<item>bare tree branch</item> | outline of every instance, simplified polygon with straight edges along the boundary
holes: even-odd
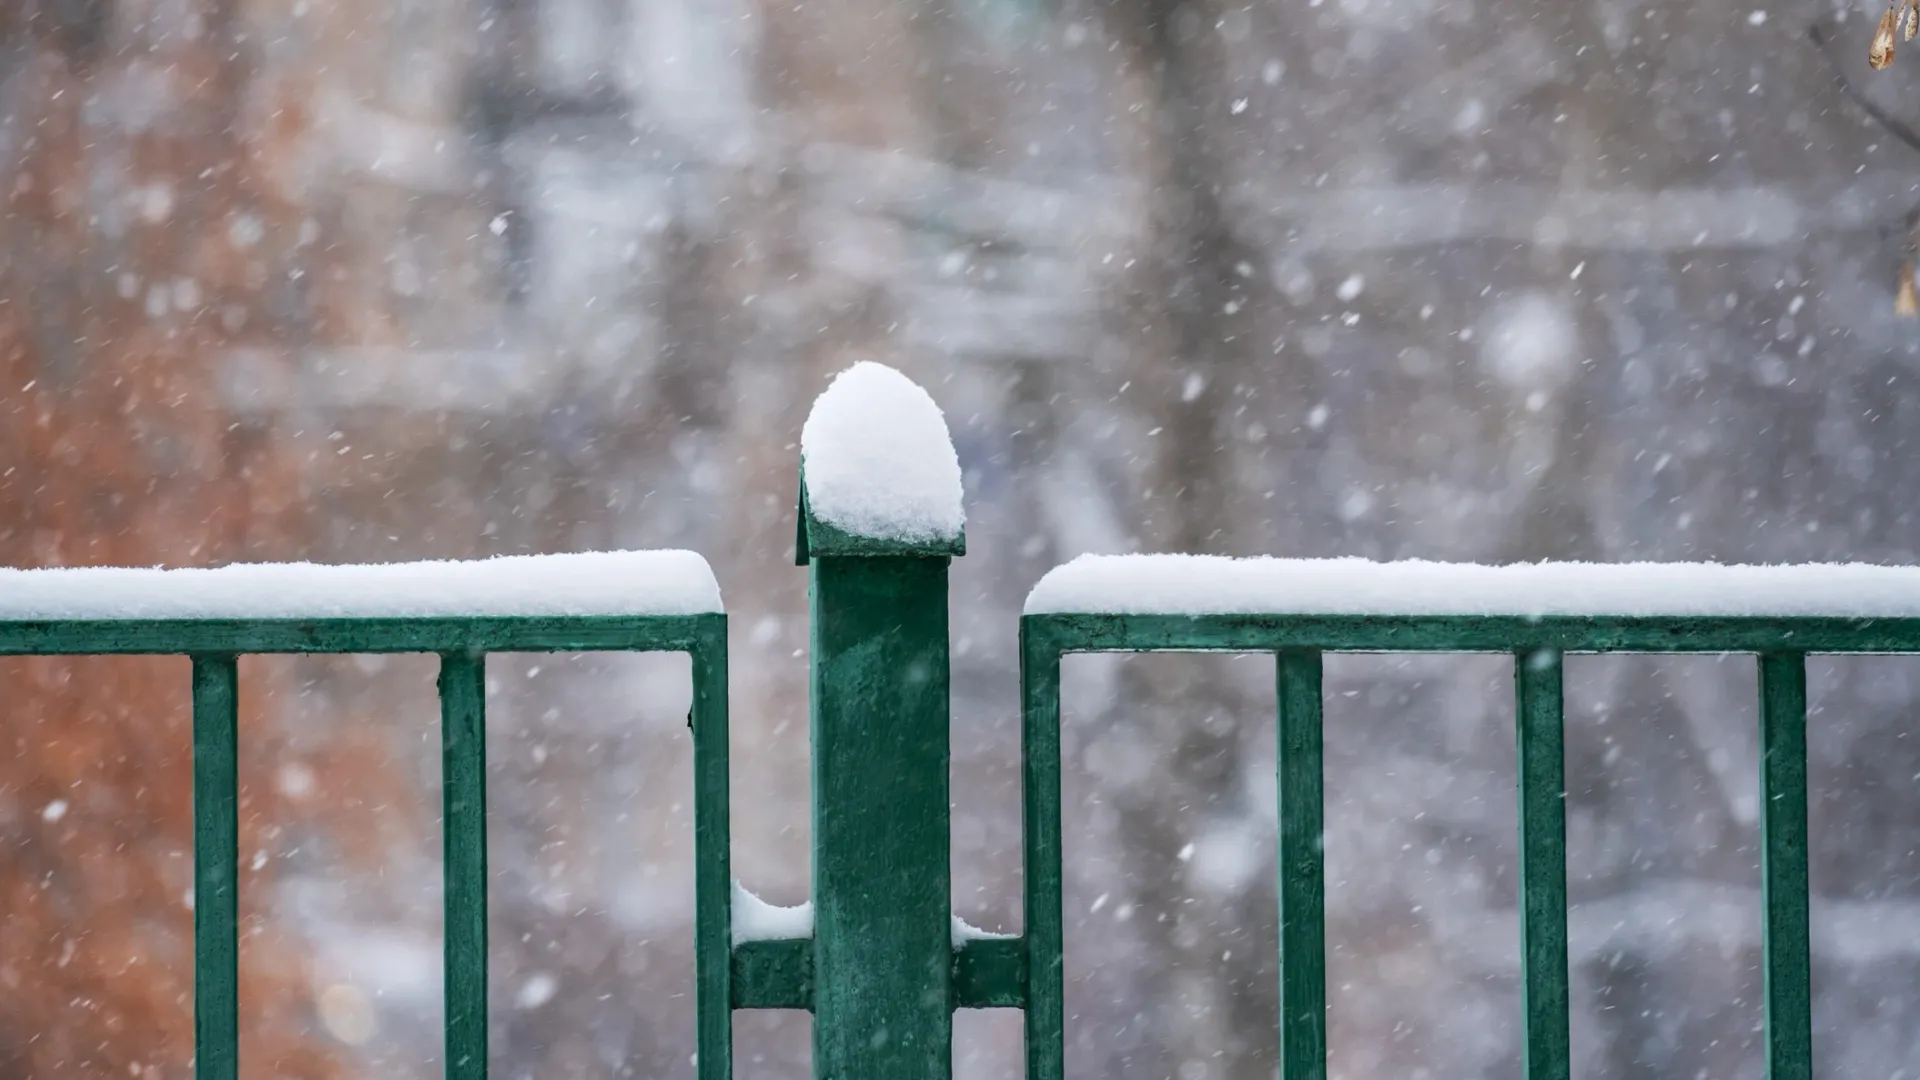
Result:
[[[1848,78],[1841,64],[1829,46],[1826,36],[1817,23],[1808,25],[1808,36],[1827,62],[1841,92],[1903,144],[1916,151],[1920,151],[1920,132],[1890,113],[1871,99]]]

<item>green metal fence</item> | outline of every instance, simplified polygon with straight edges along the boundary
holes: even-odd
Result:
[[[238,656],[245,654],[438,653],[443,759],[445,1074],[450,1080],[483,1080],[487,1067],[487,823],[485,811],[485,660],[496,652],[659,651],[691,654],[693,690],[690,724],[694,744],[696,891],[702,917],[697,928],[696,981],[701,1002],[727,1001],[728,893],[726,622],[723,613],[680,616],[551,616],[283,619],[0,619],[0,655],[179,655],[191,658],[193,707],[195,1016],[196,1076],[201,1080],[236,1080],[241,1074],[238,1053]],[[727,1014],[708,1007],[700,1012],[700,1044],[723,1048],[704,1077],[726,1076]]]
[[[1775,617],[1176,615],[1038,614],[1024,617],[1021,628],[1027,890],[1025,912],[1030,968],[1026,1021],[1029,1078],[1053,1080],[1063,1074],[1060,750],[1060,667],[1062,655],[1080,652],[1208,651],[1273,654],[1277,666],[1281,1075],[1288,1080],[1318,1080],[1326,1075],[1322,726],[1322,658],[1326,651],[1508,653],[1514,657],[1518,774],[1525,1069],[1529,1080],[1563,1080],[1570,1076],[1562,674],[1567,653],[1752,653],[1759,657],[1766,1059],[1770,1080],[1807,1080],[1813,1076],[1807,831],[1806,658],[1810,653],[1920,653],[1920,618]]]
[[[732,1012],[741,1009],[807,1009],[814,1014],[814,1074],[827,1080],[937,1080],[950,1076],[954,1009],[1024,1008],[1029,1080],[1061,1080],[1064,1068],[1060,693],[1061,657],[1078,652],[1208,651],[1273,654],[1277,665],[1281,1075],[1287,1080],[1320,1080],[1326,1073],[1322,717],[1322,656],[1328,652],[1491,652],[1515,657],[1525,1057],[1529,1080],[1570,1076],[1562,676],[1566,653],[1754,653],[1760,658],[1767,1063],[1771,1080],[1811,1078],[1805,657],[1811,653],[1920,653],[1920,618],[1041,613],[1020,620],[1024,815],[1024,934],[1001,938],[956,933],[950,893],[948,565],[964,548],[959,534],[907,541],[858,535],[815,515],[803,476],[797,557],[810,570],[814,931],[808,937],[734,941],[730,867],[725,614],[216,619],[0,619],[0,654],[174,654],[192,658],[197,1075],[204,1080],[237,1080],[237,656],[252,653],[431,653],[440,656],[445,842],[446,1077],[483,1080],[487,1067],[487,888],[484,731],[486,654],[500,651],[680,651],[692,656],[698,1078],[732,1076]]]

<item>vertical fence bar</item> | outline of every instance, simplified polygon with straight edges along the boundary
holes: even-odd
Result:
[[[1804,654],[1795,652],[1766,653],[1759,658],[1762,723],[1762,796],[1764,940],[1768,1080],[1812,1080],[1811,1010],[1811,976],[1807,826],[1806,677]]]
[[[1064,1070],[1064,1004],[1060,725],[1060,655],[1033,618],[1022,618],[1020,631],[1023,732],[1024,926],[1028,952],[1028,993],[1024,1016],[1027,1063],[1026,1080],[1061,1080]]]
[[[449,1080],[485,1080],[487,1072],[487,856],[485,778],[485,656],[476,652],[442,654],[439,687],[442,717],[443,773],[445,1077]]]
[[[1516,719],[1520,807],[1523,1010],[1525,1018],[1525,1075],[1528,1080],[1568,1080],[1570,1068],[1565,805],[1563,658],[1559,650],[1542,650],[1520,652],[1515,657]]]
[[[195,1075],[198,1080],[238,1080],[238,882],[237,657],[230,655],[193,656],[192,660],[195,890],[194,894],[195,972]]]
[[[819,556],[811,558],[815,976],[814,1075],[824,1080],[943,1080],[951,1074],[950,678],[947,556]]]
[[[1278,754],[1280,978],[1280,1080],[1324,1080],[1326,1070],[1323,793],[1322,656],[1318,649],[1285,649],[1277,655],[1278,711]]]
[[[697,1044],[696,1075],[699,1080],[729,1080],[731,1074],[732,1029],[731,972],[728,708],[728,678],[725,618],[715,619],[718,629],[692,650],[693,696],[691,716],[694,762],[694,829],[696,909],[696,1008]]]

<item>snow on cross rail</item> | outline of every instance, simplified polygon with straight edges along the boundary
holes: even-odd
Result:
[[[1920,568],[1858,564],[1732,565],[1708,563],[1549,563],[1496,565],[1416,561],[1378,562],[1355,558],[1329,559],[1236,558],[1182,555],[1083,556],[1047,573],[1027,596],[1026,614],[1440,616],[1571,616],[1920,618]]]
[[[485,560],[349,565],[298,563],[235,564],[211,569],[114,568],[0,569],[0,621],[214,619],[285,619],[544,616],[680,616],[722,612],[718,583],[704,557],[689,551],[653,550],[499,557]]]

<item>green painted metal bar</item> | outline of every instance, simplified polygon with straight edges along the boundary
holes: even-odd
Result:
[[[808,938],[744,942],[732,948],[732,1007],[736,1009],[782,1009],[805,1010],[813,1008],[814,974],[812,941]],[[953,1006],[957,1009],[1020,1008],[1026,1004],[1027,944],[1018,938],[970,940],[952,953]]]
[[[811,1010],[814,1003],[814,953],[812,939],[781,939],[744,942],[732,947],[730,991],[733,1009],[780,1009]]]
[[[1521,910],[1526,1080],[1568,1080],[1571,1074],[1567,932],[1563,670],[1563,655],[1550,649],[1517,654],[1514,660],[1521,843]]]
[[[485,759],[485,655],[461,651],[442,655],[439,688],[442,712],[444,893],[445,919],[444,962],[445,1054],[444,1075],[448,1080],[485,1080],[488,1064],[487,1003],[487,856]]]
[[[954,1007],[959,1008],[1022,1008],[1027,1002],[1027,979],[1028,945],[1017,937],[970,940],[954,951],[952,973]]]
[[[146,655],[308,653],[425,653],[480,652],[689,651],[710,637],[716,624],[724,626],[724,614],[711,613],[680,616],[389,617],[356,619],[0,621],[0,655]]]
[[[1025,1016],[1026,1080],[1062,1080],[1064,1073],[1064,965],[1060,723],[1061,658],[1048,621],[1024,616],[1020,625],[1023,760],[1024,924],[1026,929],[1028,997]]]
[[[1839,653],[1920,653],[1920,619],[1863,620],[1840,618],[1508,617],[1504,616],[1132,615],[1048,614],[1026,617],[1045,624],[1062,652],[1111,651],[1194,651],[1269,652],[1298,647],[1357,652],[1509,652],[1551,649],[1567,653],[1598,652],[1705,653],[1785,651]]]
[[[725,623],[692,653],[693,697],[689,719],[694,745],[695,952],[697,1080],[729,1080],[732,1074],[732,1037],[731,890],[729,822],[728,678]]]
[[[195,655],[192,660],[194,814],[195,1070],[196,1080],[238,1080],[238,813],[237,658],[231,655]]]
[[[1316,649],[1287,649],[1277,655],[1278,739],[1277,785],[1279,822],[1280,1080],[1324,1080],[1326,1073],[1326,997],[1325,986],[1322,656]]]
[[[946,556],[814,556],[811,561],[815,976],[814,1074],[823,1080],[944,1080],[951,1072],[951,904],[949,768],[950,684]]]
[[[1804,653],[1783,652],[1763,654],[1759,659],[1762,721],[1762,868],[1765,923],[1763,940],[1766,1002],[1767,1075],[1770,1080],[1808,1080],[1812,1079],[1810,905],[1807,830],[1806,678]]]
[[[1708,653],[1792,651],[1804,653],[1920,653],[1920,619],[1575,617],[1242,615],[1238,616],[1170,616],[1047,614],[1024,617],[1045,624],[1061,651],[1183,651],[1271,652],[1294,646],[1356,652],[1509,652],[1553,649],[1564,652]],[[308,620],[0,621],[0,655],[183,655],[197,653],[438,653],[464,651],[691,651],[725,616],[705,614],[688,616],[458,617]]]

